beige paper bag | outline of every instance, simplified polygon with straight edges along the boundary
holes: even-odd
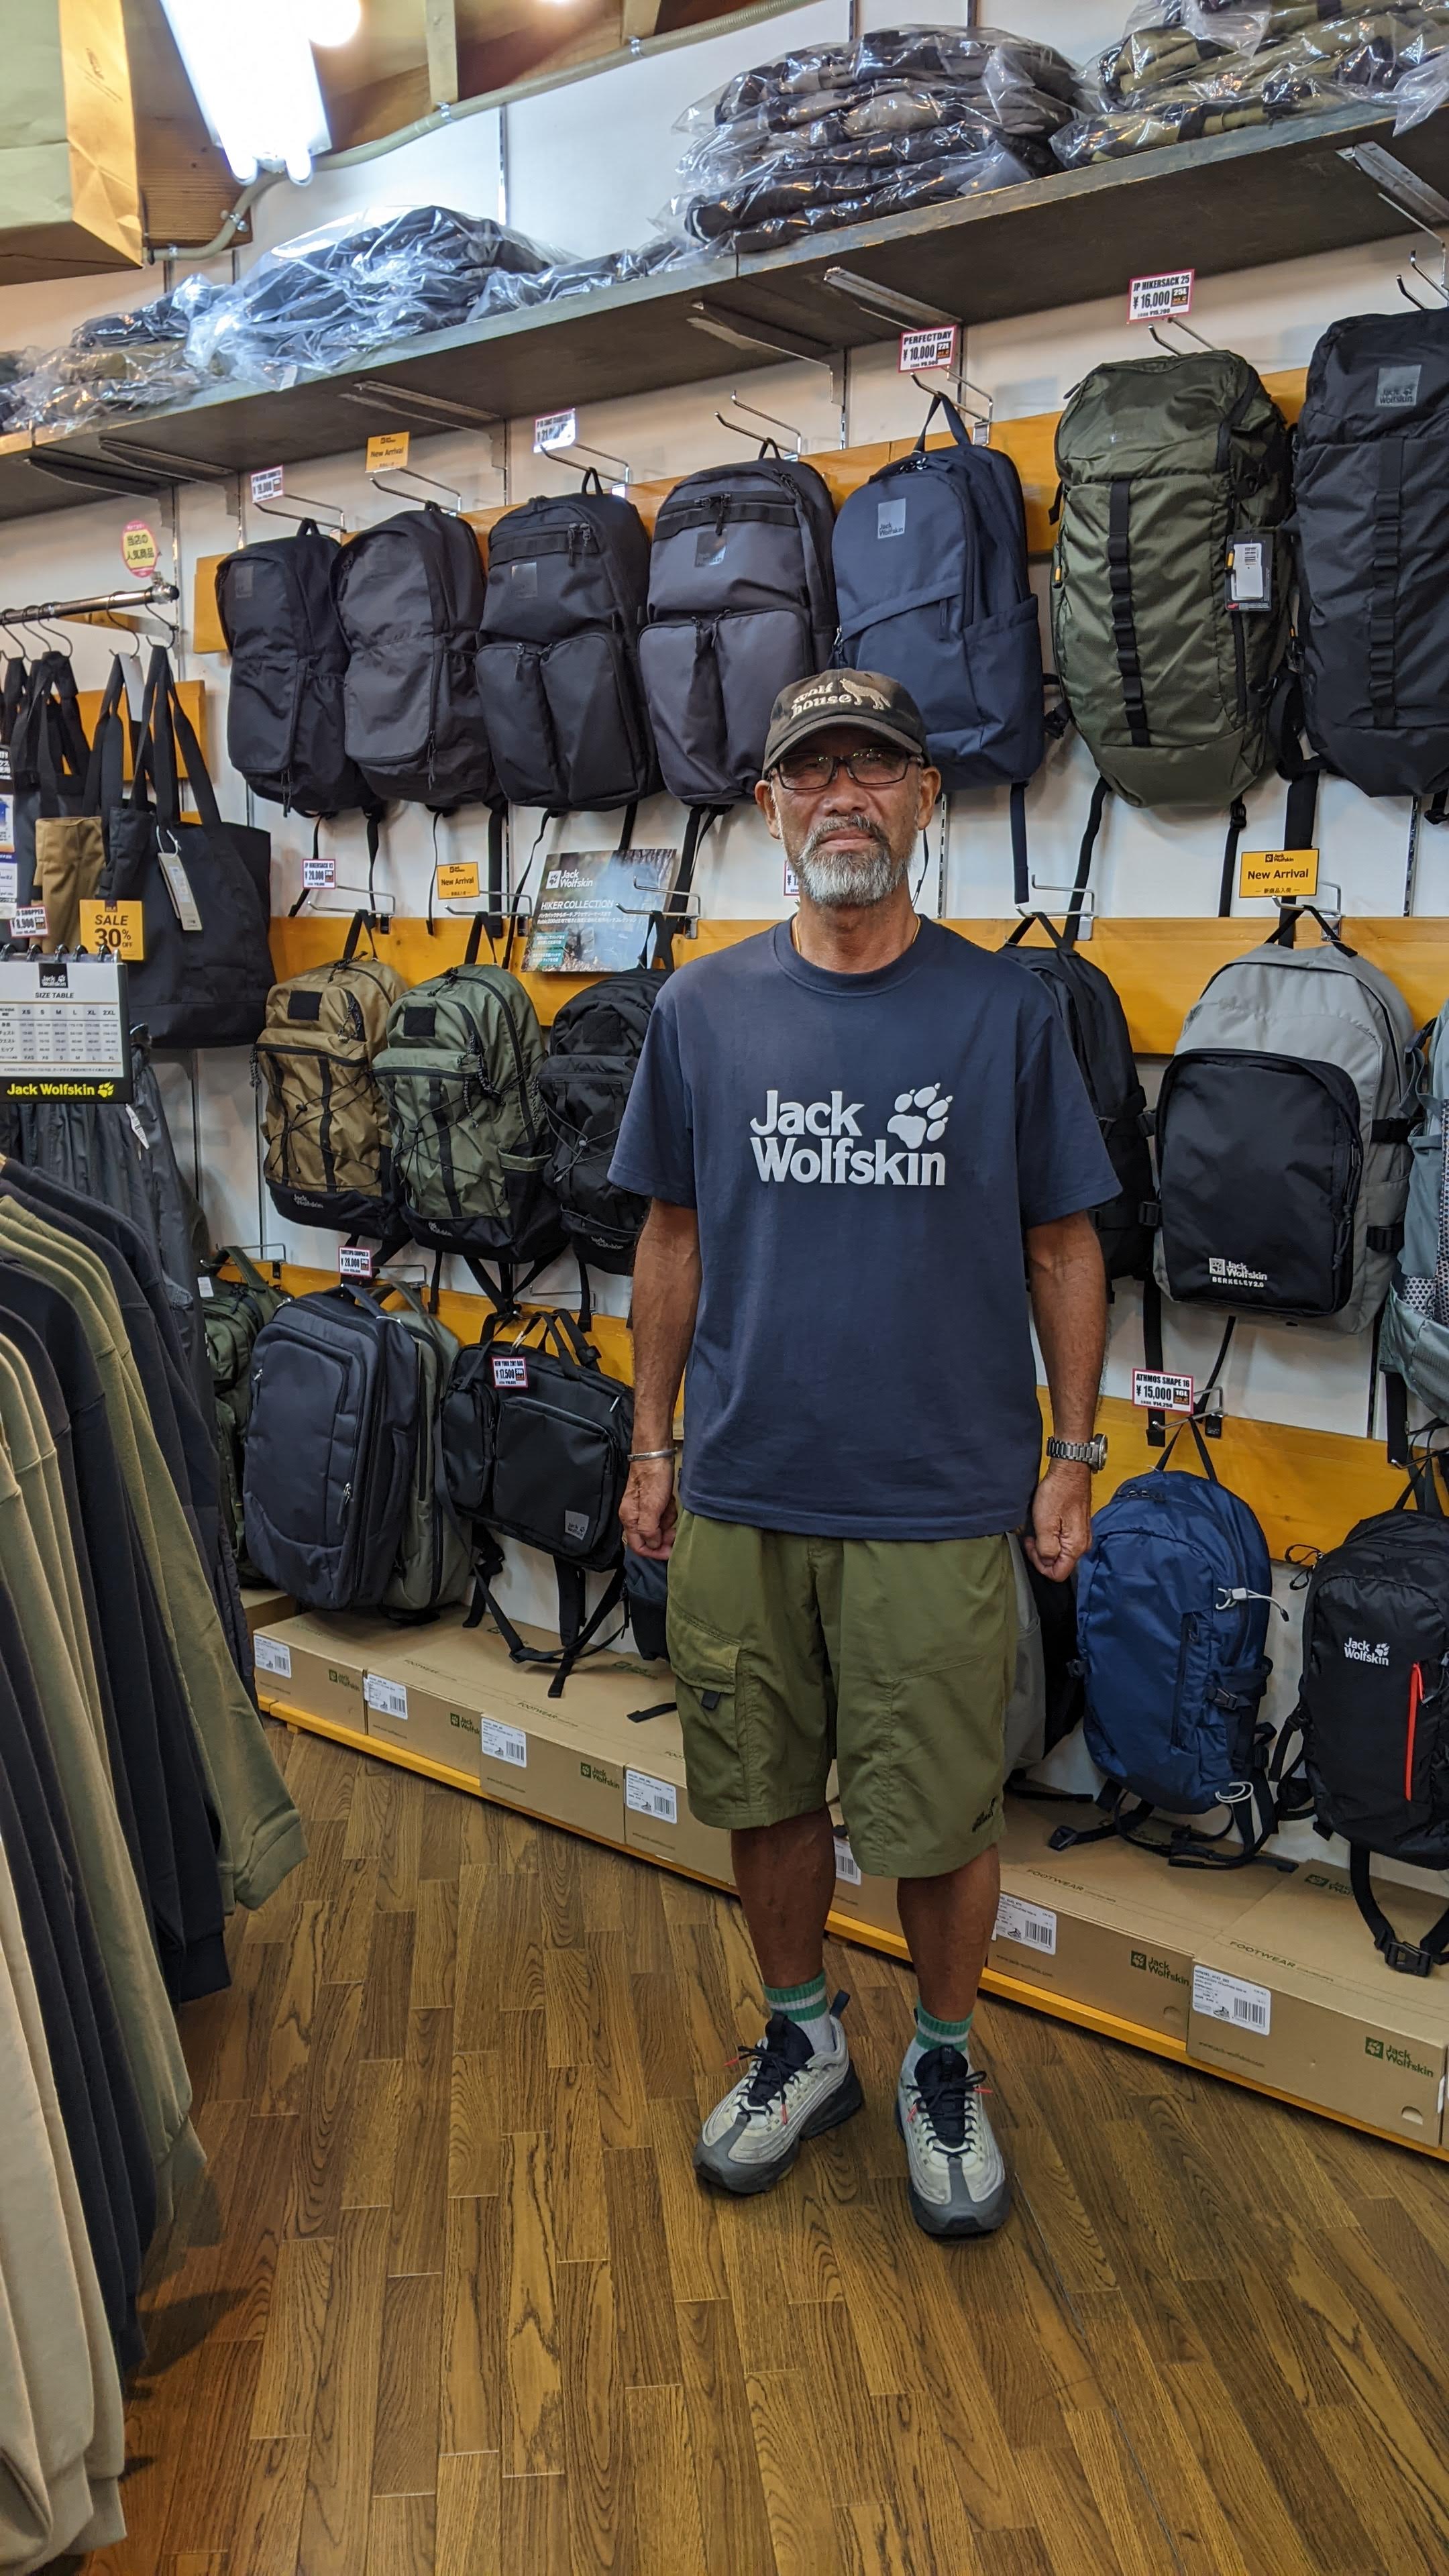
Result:
[[[121,0],[0,0],[0,60],[4,65],[5,114],[0,125],[0,285],[141,264],[142,232],[132,97]]]

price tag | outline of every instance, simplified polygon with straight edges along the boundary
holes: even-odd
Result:
[[[1295,850],[1272,850],[1241,853],[1239,865],[1239,893],[1241,897],[1311,897],[1318,891],[1319,855],[1317,848]]]
[[[783,871],[783,894],[788,901],[798,899],[800,889],[797,874],[792,864],[786,859]]]
[[[1195,1398],[1195,1381],[1191,1375],[1134,1368],[1132,1382],[1132,1401],[1135,1406],[1156,1411],[1192,1415]]]
[[[0,745],[0,779],[8,783],[12,775],[9,750],[8,745]]]
[[[483,1718],[480,1722],[480,1744],[482,1753],[520,1768],[527,1768],[527,1739],[524,1731],[499,1721]]]
[[[159,561],[160,549],[156,535],[145,522],[135,521],[127,524],[122,533],[121,552],[125,568],[135,577],[145,580],[153,575]]]
[[[291,1678],[292,1664],[289,1645],[279,1640],[258,1632],[253,1639],[253,1658],[256,1669],[284,1678]]]
[[[933,369],[948,369],[954,365],[959,339],[959,325],[950,325],[906,331],[901,334],[899,346],[898,371],[907,374]]]
[[[179,924],[185,932],[200,933],[202,926],[201,918],[184,864],[176,851],[158,845],[158,859],[165,885]]]
[[[994,1937],[1013,1941],[1033,1949],[1043,1955],[1054,1955],[1057,1944],[1057,1917],[1055,1912],[1003,1893],[998,1900]]]
[[[1206,1966],[1194,1964],[1192,2002],[1194,2011],[1213,2019],[1267,2036],[1271,2027],[1271,1990]]]
[[[544,453],[574,444],[577,439],[577,419],[576,408],[536,417],[534,422],[533,453]]]
[[[322,889],[334,887],[336,882],[336,862],[334,858],[309,857],[302,860],[302,882],[304,889]]]
[[[477,899],[480,891],[478,863],[474,862],[445,862],[439,864],[437,877],[439,898],[447,901]]]
[[[365,469],[369,476],[383,470],[407,467],[410,448],[410,433],[406,431],[394,431],[369,437],[366,448]]]
[[[1128,323],[1151,322],[1189,313],[1191,307],[1196,270],[1190,269],[1186,271],[1163,273],[1135,278],[1130,281]]]
[[[338,1252],[338,1276],[343,1279],[355,1279],[370,1282],[374,1278],[376,1256],[374,1247],[341,1245]]]
[[[284,496],[284,469],[280,465],[254,472],[250,475],[250,493],[252,501],[259,504],[276,500]]]
[[[380,1675],[365,1673],[363,1677],[363,1695],[366,1705],[396,1720],[407,1721],[409,1716],[407,1687]]]
[[[677,1794],[673,1785],[642,1772],[625,1769],[626,1805],[631,1811],[647,1814],[672,1826],[678,1819]]]
[[[14,853],[13,800],[10,794],[0,794],[0,854],[8,855]],[[3,881],[3,870],[0,870],[0,881]]]
[[[11,936],[17,939],[45,937],[48,925],[46,909],[43,905],[32,904],[13,908],[10,918]]]
[[[138,963],[144,960],[144,910],[140,900],[110,901],[98,898],[81,899],[79,908],[82,943],[86,948],[119,956],[129,963]]]
[[[837,1831],[834,1836],[835,1874],[837,1880],[853,1886],[862,1885],[862,1870],[854,1857],[848,1837]]]
[[[19,870],[17,861],[11,858],[0,860],[0,912],[7,914],[12,912],[18,899],[18,886]]]
[[[528,1385],[528,1363],[524,1354],[494,1352],[491,1357],[491,1376],[495,1389],[526,1389]]]

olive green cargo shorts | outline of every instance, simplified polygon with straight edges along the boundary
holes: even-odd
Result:
[[[871,1876],[932,1876],[954,1870],[1000,1839],[1004,1724],[1015,1656],[1015,1589],[1005,1536],[921,1543],[811,1537],[725,1523],[682,1512],[670,1564],[667,1636],[683,1730],[689,1804],[700,1821],[728,1830],[767,1826],[822,1807],[832,1758],[838,1761],[840,1798],[854,1856]]]

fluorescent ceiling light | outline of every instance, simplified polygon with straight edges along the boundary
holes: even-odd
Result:
[[[162,5],[210,135],[224,153],[235,177],[245,185],[255,179],[260,167],[281,168],[299,185],[311,178],[313,156],[330,148],[330,137],[308,36],[308,10],[292,0],[249,0],[244,10],[227,0],[162,0]]]
[[[346,44],[358,33],[362,18],[361,0],[306,0],[301,15],[305,34],[314,47],[330,48]]]

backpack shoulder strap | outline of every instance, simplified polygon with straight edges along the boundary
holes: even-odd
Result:
[[[1423,1978],[1442,1963],[1449,1950],[1449,1907],[1417,1943],[1401,1940],[1375,1897],[1371,1880],[1371,1855],[1367,1846],[1354,1842],[1350,1844],[1350,1883],[1357,1906],[1386,1965],[1391,1969]]]

